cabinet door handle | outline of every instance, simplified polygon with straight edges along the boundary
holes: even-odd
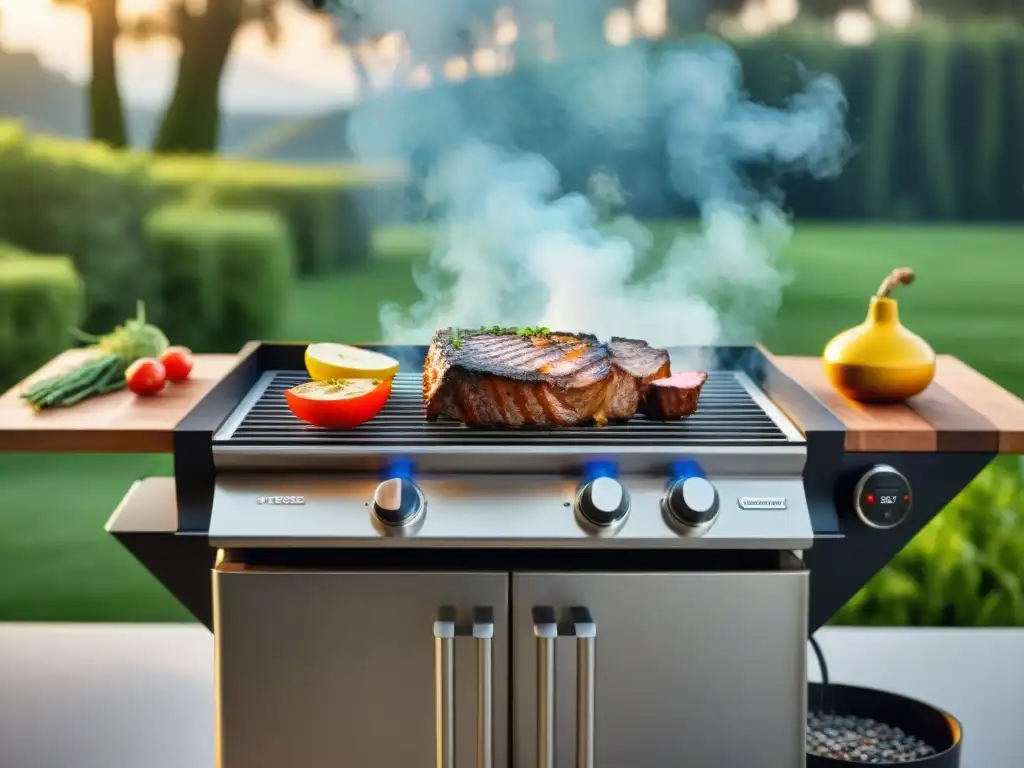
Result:
[[[494,631],[493,610],[489,608],[474,608],[472,631],[477,649],[477,768],[493,768],[493,639]]]
[[[455,638],[468,633],[458,628],[455,608],[447,606],[441,608],[433,627],[435,653],[436,768],[455,768],[455,737],[454,660]],[[485,607],[473,608],[472,624],[469,633],[474,640],[477,651],[477,768],[493,768],[493,644],[494,628],[493,609]]]
[[[555,720],[555,641],[558,636],[556,615],[553,608],[544,606],[533,609],[534,632],[537,645],[536,671],[537,675],[537,768],[554,768]]]
[[[577,644],[577,682],[576,763],[577,768],[594,768],[595,764],[594,754],[595,692],[596,665],[595,652],[597,627],[588,609],[581,607],[575,607],[571,609],[574,632]]]
[[[581,607],[570,607],[571,625],[565,634],[576,637],[577,648],[576,702],[577,706],[575,758],[576,768],[594,768],[594,727],[596,662],[595,664],[596,624],[587,608]],[[534,633],[537,645],[537,768],[555,768],[555,641],[560,635],[555,610],[547,605],[533,608]]]
[[[436,768],[454,768],[454,641],[456,632],[455,611],[446,607],[441,609],[433,627],[435,654],[435,707],[436,729]]]

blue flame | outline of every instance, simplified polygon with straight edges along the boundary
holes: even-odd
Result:
[[[583,473],[584,477],[584,482],[590,482],[601,477],[607,477],[616,478],[618,474],[618,469],[615,463],[607,461],[593,461],[585,465]]]
[[[411,479],[414,472],[414,465],[411,459],[393,459],[388,465],[384,473],[385,477],[389,479],[399,478],[404,479]]]
[[[691,459],[683,459],[673,463],[671,470],[673,481],[684,480],[693,477],[699,477],[703,478],[705,474],[699,463]]]

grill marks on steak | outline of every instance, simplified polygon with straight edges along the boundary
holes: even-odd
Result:
[[[593,336],[558,334],[542,337],[530,337],[513,334],[459,333],[456,341],[450,329],[435,332],[424,366],[424,397],[428,421],[444,416],[477,426],[568,426],[589,421],[602,400],[611,368],[608,354]]]
[[[643,341],[615,339],[605,346],[592,335],[560,333],[524,337],[514,333],[456,332],[447,329],[436,331],[424,363],[423,397],[429,422],[445,416],[473,426],[506,427],[565,427],[632,417],[640,406],[645,389],[652,380],[668,376],[671,370],[667,351],[652,348]]]

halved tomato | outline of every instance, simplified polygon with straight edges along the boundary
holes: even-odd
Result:
[[[391,392],[391,380],[353,379],[340,379],[327,381],[313,381],[300,384],[285,392],[286,401],[293,414],[299,419],[316,426],[335,429],[356,427],[374,418],[384,406]]]

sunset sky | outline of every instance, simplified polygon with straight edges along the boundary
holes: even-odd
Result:
[[[319,111],[345,101],[353,96],[348,58],[343,50],[330,43],[328,30],[310,16],[297,9],[286,8],[281,14],[284,35],[280,44],[273,48],[266,45],[258,28],[247,28],[236,40],[221,98],[229,109],[275,109]],[[89,76],[89,29],[87,15],[73,8],[55,8],[49,0],[0,0],[0,45],[9,50],[34,50],[46,66],[64,74],[76,82],[85,83]],[[126,98],[134,104],[151,105],[162,104],[173,82],[177,54],[171,42],[155,42],[144,46],[122,40],[118,51],[121,82]],[[159,6],[161,0],[120,0],[121,13],[132,14]]]

